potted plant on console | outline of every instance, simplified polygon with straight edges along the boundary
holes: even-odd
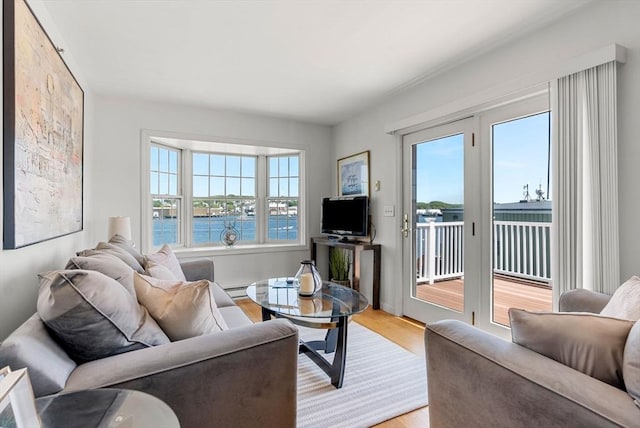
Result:
[[[350,287],[350,282],[349,275],[351,264],[350,256],[348,251],[340,248],[332,247],[329,252],[329,266],[331,277],[331,282]]]

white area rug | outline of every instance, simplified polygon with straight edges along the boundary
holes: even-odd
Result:
[[[351,322],[348,327],[346,369],[342,389],[337,389],[331,384],[329,377],[305,355],[299,354],[297,428],[315,427],[368,427],[427,405],[427,391],[425,358],[417,356],[355,322]],[[323,339],[326,331],[299,327],[302,340],[314,340]],[[331,361],[334,354],[321,354]]]

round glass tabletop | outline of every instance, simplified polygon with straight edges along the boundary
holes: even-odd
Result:
[[[352,289],[331,282],[323,281],[322,289],[309,297],[299,296],[298,288],[292,278],[271,278],[253,283],[247,289],[247,294],[250,299],[264,308],[282,315],[312,318],[320,318],[350,316],[364,311],[368,305],[368,300],[364,295]]]

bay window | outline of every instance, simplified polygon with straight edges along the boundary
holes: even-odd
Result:
[[[166,243],[176,247],[192,248],[203,247],[225,247],[223,235],[231,229],[238,235],[238,241],[234,246],[240,248],[246,246],[256,247],[304,243],[300,219],[304,212],[302,205],[303,195],[301,183],[302,150],[246,145],[237,145],[209,142],[196,142],[163,138],[150,138],[149,153],[149,188],[152,222],[141,222],[151,238],[147,240],[154,248]]]

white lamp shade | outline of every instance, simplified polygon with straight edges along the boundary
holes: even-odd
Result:
[[[132,238],[131,233],[131,226],[130,217],[117,217],[110,217],[108,224],[108,239],[110,239],[117,234],[129,240],[133,239]]]

